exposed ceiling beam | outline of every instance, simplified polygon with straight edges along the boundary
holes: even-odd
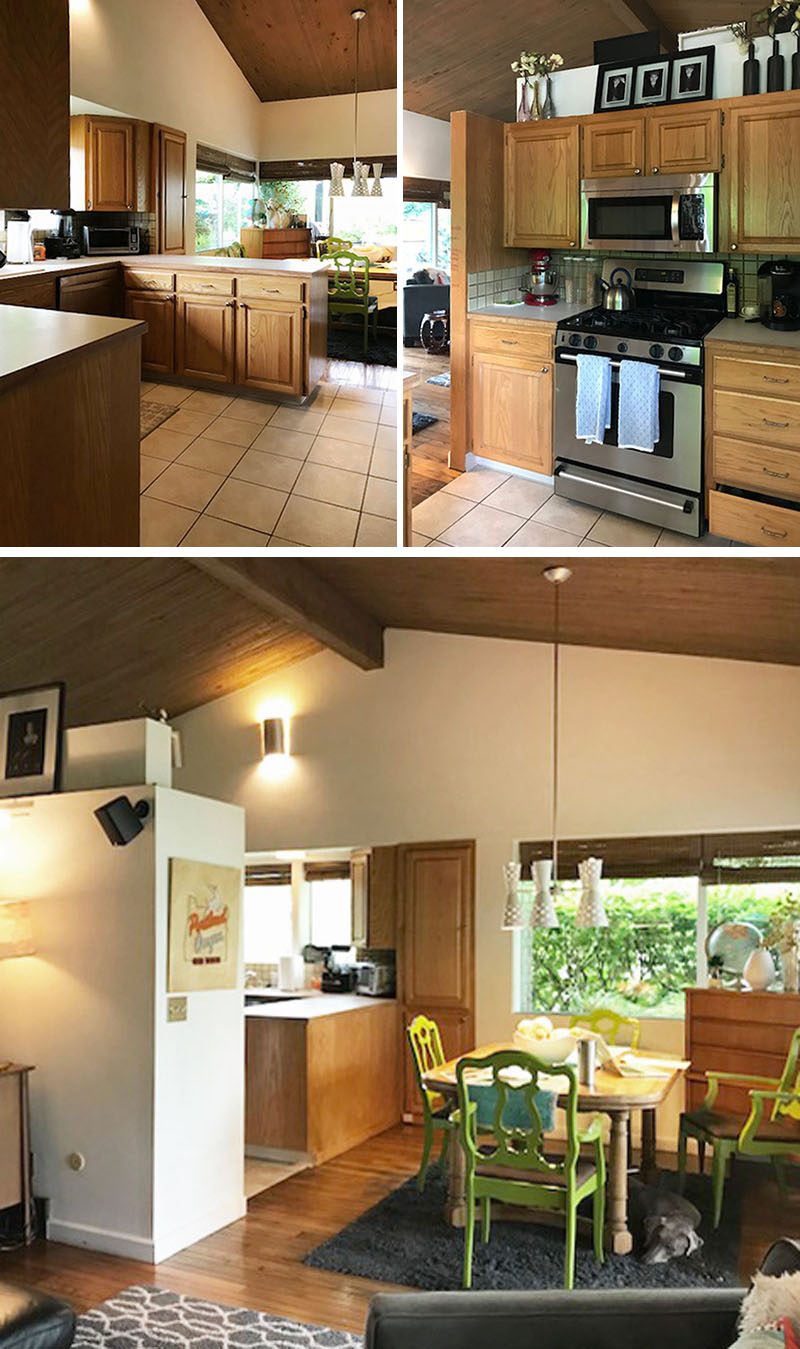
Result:
[[[227,559],[218,557],[192,558],[193,564],[220,583],[274,616],[278,616],[364,670],[378,669],[384,665],[384,628],[373,615],[336,589],[322,576],[303,561],[277,559],[267,560],[248,558]]]
[[[662,47],[669,52],[677,50],[677,34],[663,24],[647,0],[605,0],[607,7],[627,32],[658,31]]]

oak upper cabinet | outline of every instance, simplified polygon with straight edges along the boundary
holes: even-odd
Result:
[[[474,454],[548,475],[552,472],[553,383],[552,364],[476,351],[472,358],[472,449]]]
[[[153,131],[153,156],[155,176],[155,204],[158,234],[157,252],[164,254],[184,254],[186,249],[187,153],[187,138],[185,133],[161,126],[154,126]]]
[[[580,161],[580,130],[578,119],[560,118],[537,123],[510,124],[505,127],[505,244],[512,247],[577,248],[579,235]]]
[[[646,115],[647,151],[647,172],[651,174],[668,174],[718,172],[722,169],[722,113],[720,109],[698,106],[678,109],[650,110]]]
[[[209,296],[178,293],[176,309],[176,375],[215,383],[228,384],[234,382],[235,301],[221,296]]]
[[[96,212],[131,212],[137,209],[136,141],[136,123],[125,119],[88,116],[76,116],[71,119],[72,177],[71,193],[73,209]]]
[[[369,896],[370,890],[370,855],[368,851],[359,851],[351,855],[350,862],[351,896],[351,936],[352,944],[357,947],[367,945]]]
[[[172,374],[175,368],[176,295],[153,290],[127,290],[125,307],[126,317],[146,322],[149,327],[142,344],[142,363],[144,372],[154,374]]]
[[[33,208],[62,209],[69,208],[69,153],[70,33],[68,0],[0,0],[0,124],[2,128],[2,150],[0,154],[0,203],[7,209]]]
[[[237,330],[236,383],[248,387],[290,395],[301,395],[304,391],[304,369],[305,311],[302,305],[256,298],[239,299],[237,310]]]
[[[611,113],[596,116],[585,120],[582,130],[582,147],[583,177],[589,179],[603,177],[619,177],[643,174],[646,170],[645,145],[645,113],[627,115]]]
[[[720,246],[736,251],[754,253],[800,250],[800,95],[794,94],[770,95],[756,101],[741,99],[727,105],[725,134],[729,237],[721,239]]]

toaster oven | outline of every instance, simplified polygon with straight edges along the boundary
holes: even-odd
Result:
[[[88,256],[99,255],[112,255],[139,254],[141,250],[141,236],[139,228],[135,226],[107,227],[84,226],[83,231],[84,254]]]

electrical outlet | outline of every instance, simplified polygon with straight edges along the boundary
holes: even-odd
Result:
[[[188,1015],[188,1002],[186,996],[168,998],[167,1017],[168,1022],[183,1022],[187,1021]]]

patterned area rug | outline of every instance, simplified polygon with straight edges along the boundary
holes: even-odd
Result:
[[[433,385],[438,385],[446,387],[450,387],[451,383],[451,376],[449,371],[445,371],[429,378],[426,382]]]
[[[226,1306],[169,1292],[155,1287],[133,1286],[78,1318],[74,1349],[291,1349],[362,1349],[362,1338],[345,1332],[296,1323],[286,1319],[255,1311]]]
[[[412,434],[416,434],[425,430],[437,423],[439,419],[432,415],[416,412],[412,412]]]
[[[140,439],[142,440],[156,429],[177,411],[176,406],[160,404],[142,400],[140,405],[141,409],[141,420]]]

